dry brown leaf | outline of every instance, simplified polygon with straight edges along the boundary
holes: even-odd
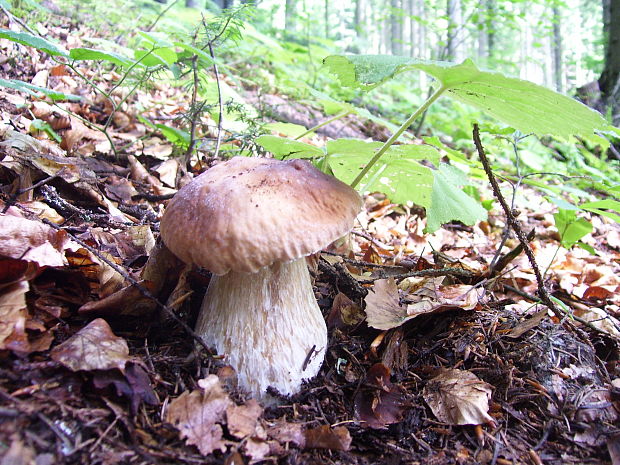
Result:
[[[0,297],[0,349],[6,349],[7,340],[14,332],[16,328],[25,326],[25,321],[27,316],[25,296],[29,289],[29,284],[25,281],[21,281],[4,288]]]
[[[116,368],[123,371],[127,362],[130,358],[127,343],[124,339],[114,335],[111,329],[105,320],[99,318],[94,320],[66,341],[54,348],[51,352],[51,358],[73,371],[107,370]]]
[[[62,266],[66,264],[62,250],[67,241],[67,235],[63,232],[59,232],[40,222],[5,214],[0,214],[0,255],[17,259],[34,262],[41,266]]]
[[[328,425],[323,425],[318,427],[306,430],[304,434],[305,438],[305,447],[345,451],[349,450],[352,440],[349,432],[345,427],[341,426],[335,427],[333,428]]]
[[[409,284],[409,293],[405,298],[407,305],[401,305],[398,289],[393,278],[379,280],[375,282],[373,291],[369,292],[365,299],[367,320],[369,326],[383,330],[387,330],[400,326],[407,321],[420,315],[425,314],[444,311],[451,308],[460,308],[466,310],[470,310],[476,307],[483,294],[484,289],[466,285],[459,285],[439,286],[445,278],[441,277],[420,279],[415,285]]]
[[[222,439],[223,435],[222,427],[218,423],[224,419],[224,415],[227,409],[232,403],[228,395],[222,388],[217,375],[209,375],[208,377],[199,381],[200,390],[185,392],[170,403],[166,416],[166,420],[174,425],[179,431],[188,444],[197,446],[202,454],[207,455],[217,449],[224,451],[225,445]]]
[[[362,322],[365,318],[364,313],[360,307],[343,293],[339,292],[334,298],[330,312],[327,318],[327,323],[329,328],[341,328],[345,326],[353,326]]]
[[[423,397],[435,415],[441,421],[453,425],[475,425],[494,421],[488,414],[490,400],[492,392],[492,386],[481,380],[469,371],[454,369],[442,369],[441,373],[428,382],[423,391]]]
[[[239,439],[241,439],[255,434],[258,420],[262,414],[263,410],[259,403],[255,399],[251,399],[244,405],[230,405],[226,411],[226,415],[228,430],[232,435]]]
[[[412,318],[407,313],[406,307],[400,306],[398,289],[393,278],[389,278],[376,281],[373,288],[368,294],[365,299],[366,306],[365,310],[367,317],[367,321],[368,325],[376,329],[387,330],[401,325],[408,320]]]
[[[544,320],[547,315],[548,311],[545,307],[530,317],[525,319],[512,328],[509,333],[506,334],[507,337],[512,338],[517,338],[519,337],[528,331],[536,327]]]
[[[405,401],[404,390],[401,386],[393,384],[390,380],[390,369],[381,363],[376,363],[369,369],[365,380],[365,384],[357,393],[354,400],[356,417],[362,422],[362,426],[366,426],[375,429],[381,429],[390,424],[397,423],[402,420],[402,414],[405,408]]]
[[[303,427],[301,424],[295,423],[290,423],[283,420],[277,422],[268,428],[267,433],[270,437],[282,444],[292,443],[302,448],[305,444],[305,437]]]

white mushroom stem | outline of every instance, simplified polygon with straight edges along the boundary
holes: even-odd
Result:
[[[227,362],[236,370],[240,387],[256,397],[265,398],[265,390],[271,386],[284,395],[297,393],[303,380],[314,377],[321,367],[327,344],[327,329],[313,292],[305,258],[286,263],[279,263],[263,268],[256,273],[231,272],[222,276],[213,276],[204,299],[196,327],[196,331],[208,345],[216,349],[217,353],[225,355]]]

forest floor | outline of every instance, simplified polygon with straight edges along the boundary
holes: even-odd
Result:
[[[132,106],[147,107],[150,120],[170,122],[187,107],[187,95],[165,85],[139,91],[113,116],[107,138],[79,119],[102,125],[112,114],[111,106],[66,68],[45,55],[0,39],[0,75],[83,97],[80,102],[61,104],[73,114],[62,113],[47,101],[6,89],[0,90],[0,182],[2,186],[0,236],[0,464],[226,463],[341,464],[620,464],[620,368],[618,360],[620,297],[620,226],[610,220],[592,215],[593,232],[582,239],[598,253],[560,247],[552,216],[556,208],[537,191],[521,186],[531,208],[521,206],[518,218],[526,232],[535,231],[530,244],[549,291],[571,314],[554,314],[536,300],[537,283],[533,267],[523,253],[503,261],[503,268],[489,269],[498,248],[504,256],[519,245],[513,237],[501,244],[507,221],[499,208],[491,211],[488,221],[472,226],[448,224],[433,234],[424,234],[425,212],[392,204],[382,195],[368,195],[349,242],[330,249],[313,261],[315,294],[329,326],[329,343],[323,369],[298,394],[265,408],[235,388],[234,373],[220,359],[198,351],[190,334],[138,288],[154,293],[191,328],[210,277],[204,270],[183,270],[169,257],[153,264],[158,248],[158,222],[182,175],[182,157],[171,157],[176,148],[137,119]],[[311,125],[294,119],[318,111],[273,95],[281,111],[280,119]],[[48,122],[62,138],[58,142],[32,127],[33,118]],[[351,118],[341,130],[363,133],[377,128]],[[104,85],[115,77],[84,66],[80,71]],[[202,154],[189,177],[220,161]],[[67,34],[49,25],[46,34],[67,41]],[[127,148],[112,156],[109,143]],[[75,42],[84,31],[71,31],[69,38]]]

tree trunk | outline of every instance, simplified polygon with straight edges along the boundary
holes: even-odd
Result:
[[[285,5],[285,29],[290,33],[295,32],[296,26],[296,0],[286,0]]]
[[[185,6],[188,8],[197,8],[198,6],[198,0],[186,0],[185,2]]]
[[[461,9],[460,0],[446,0],[446,13],[448,20],[447,37],[445,51],[445,58],[448,60],[457,60],[457,35],[461,22]]]
[[[354,23],[354,27],[358,37],[364,36],[364,29],[362,26],[363,19],[362,15],[363,9],[363,0],[356,0],[355,4]]]
[[[400,9],[400,0],[391,0],[390,21],[390,27],[391,51],[393,55],[402,55],[402,38],[401,29],[402,29]]]
[[[330,28],[329,19],[329,15],[330,9],[329,0],[325,0],[324,5],[324,12],[325,32],[325,37],[329,39],[330,33],[329,35]]]
[[[562,41],[561,30],[561,13],[557,3],[554,3],[552,9],[553,34],[552,45],[552,52],[553,69],[555,89],[558,93],[563,91]]]
[[[598,81],[602,99],[606,108],[611,111],[614,125],[620,125],[620,0],[604,0],[603,4],[605,13],[604,31],[606,36],[605,59],[604,69]]]

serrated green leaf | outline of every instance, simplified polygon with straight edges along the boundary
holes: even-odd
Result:
[[[398,73],[409,70],[420,70],[435,77],[445,89],[444,94],[475,107],[525,134],[550,135],[566,140],[575,135],[579,135],[589,140],[606,146],[609,142],[594,133],[598,131],[610,131],[613,127],[598,113],[573,99],[531,82],[479,70],[471,60],[466,60],[460,64],[440,62],[425,62],[411,58],[375,55],[328,56],[324,61],[329,70],[337,75],[344,86],[373,88]]]
[[[322,157],[324,154],[323,150],[315,146],[298,141],[271,135],[262,135],[255,139],[255,142],[265,149],[273,154],[276,158],[281,159],[286,157],[297,158],[309,158]]]
[[[433,181],[433,172],[427,167],[420,164],[418,160],[427,158],[429,146],[413,145],[404,150],[388,151],[364,178],[360,184],[360,191],[379,192],[385,193],[393,202],[405,204],[409,201],[425,207],[430,204],[430,197]],[[329,165],[336,177],[347,183],[351,183],[370,159],[381,146],[381,142],[367,142],[356,139],[338,139],[327,143]]]
[[[128,66],[134,62],[128,58],[113,52],[108,52],[100,50],[88,48],[72,48],[69,53],[70,58],[80,61],[83,60],[98,60],[107,61],[120,66]]]
[[[76,95],[59,92],[46,88],[41,87],[25,82],[13,79],[8,80],[0,79],[0,86],[10,88],[24,92],[36,98],[41,98],[41,93],[54,101],[61,101],[65,100],[72,101],[80,101],[81,97]]]
[[[487,219],[487,210],[482,207],[478,202],[464,192],[459,186],[453,183],[458,178],[453,171],[454,167],[447,168],[450,166],[442,164],[437,171],[433,171],[434,179],[432,190],[431,204],[427,211],[427,225],[424,232],[433,232],[440,228],[442,224],[452,221],[459,221],[467,225],[472,225],[479,221]]]
[[[574,245],[583,237],[593,231],[593,226],[589,221],[584,218],[577,218],[575,210],[568,210],[560,209],[554,216],[556,228],[557,228],[561,238],[561,245],[568,249]]]
[[[35,48],[53,56],[67,56],[67,51],[63,48],[45,39],[28,33],[12,31],[8,29],[0,28],[0,38],[4,38],[20,44]]]

